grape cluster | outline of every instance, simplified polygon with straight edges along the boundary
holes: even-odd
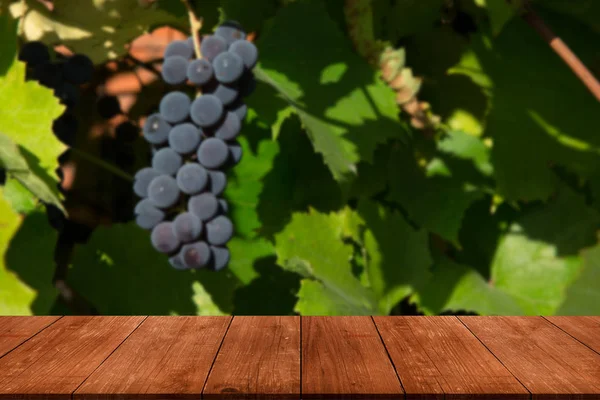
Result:
[[[94,66],[91,60],[85,55],[77,54],[67,57],[56,53],[56,59],[52,60],[50,51],[43,42],[34,41],[24,44],[19,53],[19,60],[26,63],[28,77],[53,90],[55,95],[66,108],[65,112],[53,122],[52,130],[58,139],[69,146],[73,145],[78,128],[78,120],[73,110],[80,98],[80,86],[91,81],[94,71]]]
[[[196,58],[193,38],[170,43],[165,50],[162,76],[165,82],[175,88],[161,99],[157,112],[148,117],[143,128],[143,136],[151,144],[153,153],[151,165],[138,171],[135,176],[134,191],[141,199],[135,207],[136,221],[140,227],[151,231],[151,241],[155,250],[170,255],[169,262],[176,269],[208,268],[219,271],[229,263],[230,253],[226,245],[233,235],[233,225],[228,216],[228,203],[221,197],[227,184],[226,170],[240,162],[242,154],[241,147],[235,139],[239,134],[247,109],[242,99],[253,91],[255,82],[252,70],[257,61],[258,52],[255,46],[245,39],[246,35],[239,23],[228,21],[217,28],[214,35],[207,35],[202,38],[200,48],[202,58]],[[186,91],[190,86],[203,93],[192,100]]]

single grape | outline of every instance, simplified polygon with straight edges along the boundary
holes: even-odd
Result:
[[[229,52],[225,52],[218,55],[212,62],[214,71],[215,78],[221,83],[230,84],[238,80],[242,75],[244,71],[244,64],[242,58],[237,55],[237,54]]]
[[[205,188],[208,182],[208,173],[203,167],[196,163],[187,163],[178,170],[176,178],[179,189],[185,194],[192,195],[199,193]]]
[[[175,175],[182,164],[182,158],[174,149],[167,147],[159,150],[155,154],[152,159],[152,168],[162,174],[169,175]]]
[[[158,224],[152,229],[151,238],[151,242],[154,248],[159,252],[168,254],[174,252],[180,246],[180,242],[175,235],[173,230],[172,223],[166,221]]]
[[[241,130],[241,122],[237,115],[233,112],[228,111],[226,114],[225,118],[219,127],[215,130],[215,137],[225,141],[235,139],[239,134]]]
[[[173,222],[173,226],[174,232],[180,242],[187,243],[197,239],[202,232],[202,223],[199,218],[195,215],[189,212],[185,212],[180,214],[175,218]]]
[[[229,106],[229,109],[237,115],[240,120],[240,121],[244,121],[247,114],[247,106],[244,102],[239,99]]]
[[[233,86],[222,84],[217,84],[213,91],[211,93],[219,99],[225,107],[232,104],[235,100],[239,98],[239,89]]]
[[[246,40],[242,39],[243,40],[237,40],[233,42],[228,50],[229,51],[238,55],[242,59],[244,64],[248,69],[252,69],[256,64],[258,60],[258,50],[254,44]]]
[[[197,86],[202,86],[209,82],[213,75],[213,71],[212,64],[208,60],[204,59],[196,59],[189,63],[187,70],[187,79],[192,83]]]
[[[232,161],[233,165],[237,165],[240,161],[242,157],[242,147],[236,142],[235,142],[228,144],[228,145],[230,156],[230,160]]]
[[[188,210],[199,218],[203,221],[207,221],[214,217],[218,213],[219,205],[217,197],[211,193],[203,193],[189,198],[188,204]]]
[[[139,136],[139,128],[129,121],[124,121],[118,125],[115,129],[115,136],[116,140],[120,142],[129,143],[135,141]]]
[[[33,79],[37,80],[40,84],[49,88],[58,88],[61,84],[63,80],[63,74],[62,65],[58,63],[44,62],[45,63],[37,64],[34,68],[33,74]]]
[[[222,23],[215,31],[215,35],[221,37],[226,40],[228,46],[229,45],[238,40],[246,38],[246,33],[238,22],[229,20]]]
[[[55,90],[55,95],[60,99],[61,103],[68,107],[72,107],[76,105],[79,101],[80,95],[78,87],[68,82],[64,82],[58,86]]]
[[[202,56],[210,62],[211,62],[220,54],[227,51],[228,44],[222,37],[210,35],[206,35],[208,36],[204,36],[201,42],[201,50]]]
[[[185,93],[179,91],[175,91],[169,93],[163,97],[159,105],[160,114],[168,123],[177,123],[186,119],[189,115],[191,100]]]
[[[99,99],[96,104],[99,115],[104,119],[110,119],[115,116],[122,113],[121,107],[118,99],[116,96],[108,95],[109,96],[104,96]]]
[[[177,254],[169,258],[169,264],[174,268],[178,270],[184,270],[188,269],[184,264],[182,259],[180,253]]]
[[[202,241],[197,242],[188,244],[183,246],[179,254],[183,262],[183,265],[188,268],[200,268],[205,266],[209,263],[211,255],[210,249],[206,242]]]
[[[225,164],[228,158],[228,154],[229,152],[227,144],[221,139],[211,137],[203,141],[200,145],[197,152],[198,161],[205,167],[211,169],[219,168]]]
[[[134,179],[134,183],[133,187],[135,194],[142,198],[148,197],[148,188],[152,180],[160,175],[159,172],[149,167],[147,167],[140,170],[135,174]]]
[[[215,218],[209,221],[206,225],[206,232],[207,241],[212,245],[218,246],[226,244],[230,240],[233,235],[233,225],[230,219],[222,215],[220,215]]]
[[[225,214],[227,214],[229,210],[229,207],[227,201],[223,199],[219,199],[219,208],[220,213]]]
[[[222,171],[216,170],[209,170],[208,173],[209,174],[210,190],[215,196],[221,195],[224,191],[226,187],[227,183],[227,178],[226,174]]]
[[[79,85],[89,82],[92,78],[94,70],[94,64],[87,56],[80,54],[76,54],[67,59],[64,65],[64,79],[72,84]]]
[[[138,202],[134,209],[134,212],[136,216],[136,221],[137,225],[144,229],[151,230],[158,224],[164,220],[165,216],[164,212],[155,207],[149,199],[143,199]]]
[[[55,135],[64,143],[71,146],[74,144],[75,139],[78,129],[78,120],[72,112],[66,111],[60,117],[53,121],[52,129]]]
[[[222,117],[224,110],[223,105],[217,97],[211,94],[207,94],[199,96],[195,99],[191,106],[191,110],[190,111],[192,120],[202,128],[209,127],[217,123]]]
[[[50,55],[49,51],[47,47],[44,43],[37,41],[32,41],[24,44],[19,53],[18,59],[26,63],[28,67],[34,67],[41,64],[48,62],[50,59]]]
[[[147,118],[144,125],[143,130],[143,134],[145,138],[149,143],[156,144],[161,144],[166,142],[168,138],[169,133],[171,129],[171,125],[158,113],[154,113]]]
[[[159,208],[168,208],[174,205],[180,197],[180,193],[175,179],[167,175],[160,175],[152,180],[147,190],[149,199],[151,200],[152,204]]]
[[[167,84],[174,85],[180,84],[186,81],[187,77],[188,61],[189,60],[181,56],[176,55],[165,58],[162,68],[161,75],[163,79]]]
[[[201,141],[201,132],[193,123],[183,123],[172,128],[169,134],[169,145],[172,149],[181,154],[188,154],[196,151]]]
[[[174,56],[178,56],[182,57],[187,60],[191,58],[194,52],[193,46],[193,42],[191,43],[187,40],[176,40],[169,43],[165,49],[164,54],[164,59]]]
[[[211,251],[212,255],[210,266],[213,271],[218,271],[225,267],[229,263],[230,259],[230,252],[227,248],[223,247],[214,246],[210,246]]]

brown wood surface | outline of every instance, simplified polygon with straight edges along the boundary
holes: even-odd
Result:
[[[600,354],[600,317],[596,316],[582,316],[578,317],[562,316],[554,316],[550,317],[543,317],[593,350]]]
[[[267,399],[300,399],[300,317],[288,316],[269,317],[265,316],[244,316],[234,318],[211,371],[202,395],[207,399],[219,398],[240,399],[256,398]]]
[[[371,317],[362,316],[334,317],[315,317],[302,317],[302,398],[326,398],[330,399],[351,398],[376,399],[383,398],[403,398],[403,390]]]
[[[144,317],[83,317],[65,316],[0,359],[0,399],[26,399],[35,398],[70,399],[73,392],[127,337],[142,321]]]
[[[428,398],[443,399],[444,395],[453,398],[469,398],[475,395],[479,398],[494,399],[525,399],[530,397],[529,393],[518,381],[480,342],[456,317],[450,316],[422,317],[374,317],[375,322],[405,390],[408,398]]]
[[[58,320],[60,316],[9,316],[5,317],[0,317],[0,358],[42,330]]]
[[[112,398],[127,399],[167,399],[175,395],[179,398],[199,399],[208,374],[232,317],[190,317],[186,316],[166,317],[154,317],[150,316],[139,327],[74,393],[74,399],[108,399]]]
[[[537,399],[574,398],[600,398],[600,355],[582,344],[560,329],[541,317],[485,317],[468,316],[459,318],[531,393]]]

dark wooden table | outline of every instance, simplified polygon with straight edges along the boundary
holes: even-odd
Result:
[[[49,317],[0,317],[0,399],[134,399],[201,398],[256,399],[361,398],[365,399],[404,398],[547,398],[600,399],[600,317],[238,317],[155,317],[151,316]]]

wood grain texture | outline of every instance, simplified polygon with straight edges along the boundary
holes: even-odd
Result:
[[[481,317],[467,316],[459,318],[530,392],[535,399],[578,398],[600,398],[600,355],[599,355],[541,317]]]
[[[211,371],[202,395],[206,399],[226,398],[231,399],[300,399],[300,317],[290,316],[267,317],[263,316],[234,317]]]
[[[528,399],[531,395],[518,381],[481,343],[456,317],[450,316],[422,317],[374,317],[375,322],[405,390],[407,398],[434,399],[450,398],[454,399],[476,397],[490,399]]]
[[[562,316],[554,316],[550,317],[543,317],[589,347],[600,354],[600,317],[596,316],[582,316],[578,317]]]
[[[73,392],[128,336],[143,321],[144,317],[115,317],[65,316],[0,359],[0,399],[30,399],[35,398],[70,399]]]
[[[0,358],[42,330],[58,320],[60,316],[8,316],[4,317],[0,317]]]
[[[232,317],[199,317],[179,316],[170,317],[150,316],[139,327],[74,393],[74,399],[164,399],[171,398],[186,399],[199,399],[208,374]]]
[[[324,398],[331,399],[351,398],[374,399],[391,398],[396,399],[405,397],[402,387],[373,322],[371,317],[362,316],[348,317],[315,317],[302,317],[302,399]]]

